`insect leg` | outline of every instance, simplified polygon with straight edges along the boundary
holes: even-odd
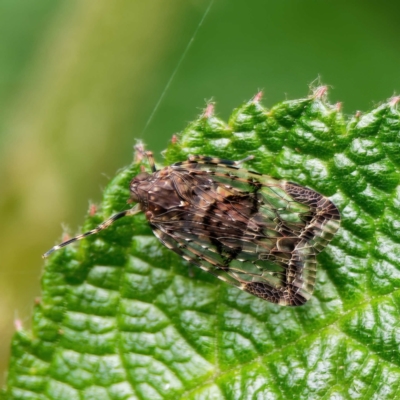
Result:
[[[254,159],[255,157],[254,155],[250,155],[241,160],[235,161],[228,160],[215,157],[203,156],[193,155],[189,155],[188,160],[188,161],[193,162],[202,162],[205,164],[218,164],[232,166],[237,166],[241,164],[250,160]]]
[[[250,155],[241,160],[235,161],[234,160],[235,165],[239,165],[250,160],[254,159],[255,157],[254,155]]]
[[[128,216],[134,215],[142,211],[138,203],[136,206],[128,210],[123,211],[119,213],[115,214],[95,228],[85,233],[78,235],[75,237],[53,247],[42,256],[43,258],[47,258],[51,253],[64,247],[74,242],[82,239],[93,234],[95,234],[107,228],[117,220],[123,217]]]

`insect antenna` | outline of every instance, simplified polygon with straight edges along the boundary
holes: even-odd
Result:
[[[95,228],[85,233],[78,235],[75,237],[65,241],[53,247],[42,256],[43,258],[47,258],[51,253],[64,247],[72,243],[87,237],[88,236],[95,234],[107,228],[117,220],[126,216],[134,215],[142,211],[138,203],[136,206],[130,209],[115,214],[103,222]]]

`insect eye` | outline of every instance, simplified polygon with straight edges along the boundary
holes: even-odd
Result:
[[[142,181],[147,179],[150,175],[150,174],[146,172],[142,172],[137,175],[137,176],[133,178],[132,183],[134,183],[136,181]]]

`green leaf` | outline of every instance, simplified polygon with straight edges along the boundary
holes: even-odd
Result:
[[[392,399],[399,395],[400,375],[400,173],[400,121],[396,97],[366,114],[353,116],[348,122],[341,113],[339,105],[330,105],[325,98],[325,88],[319,88],[309,98],[283,102],[268,110],[260,104],[260,95],[235,110],[227,124],[214,115],[212,106],[170,143],[165,153],[166,164],[185,159],[188,154],[200,154],[240,160],[252,153],[256,158],[247,164],[249,168],[310,187],[332,198],[342,214],[342,225],[334,240],[319,256],[319,269],[315,295],[306,305],[296,308],[282,307],[269,303],[222,283],[209,274],[190,266],[176,255],[161,245],[153,235],[143,215],[121,219],[105,231],[55,253],[46,264],[42,280],[43,296],[35,306],[32,330],[19,329],[14,335],[7,385],[2,393],[5,399],[334,399]],[[126,208],[131,178],[140,171],[140,165],[134,163],[118,173],[106,189],[101,210],[92,209],[83,229],[91,229],[113,213]]]

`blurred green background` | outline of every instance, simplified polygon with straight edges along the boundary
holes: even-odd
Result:
[[[53,0],[0,0],[0,202],[1,223],[0,238],[0,370],[4,380],[15,319],[20,319],[24,327],[29,327],[34,298],[40,296],[41,254],[59,240],[65,226],[72,233],[78,233],[90,200],[100,201],[102,189],[116,170],[130,162],[135,138],[142,138],[158,157],[170,138],[201,112],[206,100],[213,98],[217,103],[217,114],[226,119],[232,109],[250,98],[260,89],[264,90],[264,104],[270,106],[279,101],[304,97],[309,93],[308,85],[318,77],[331,86],[330,102],[342,101],[345,114],[370,109],[400,89],[400,2],[363,0],[344,1],[296,0],[267,1],[215,0],[213,5],[153,119],[143,134],[144,127],[195,30],[209,4],[208,0],[95,1]]]

